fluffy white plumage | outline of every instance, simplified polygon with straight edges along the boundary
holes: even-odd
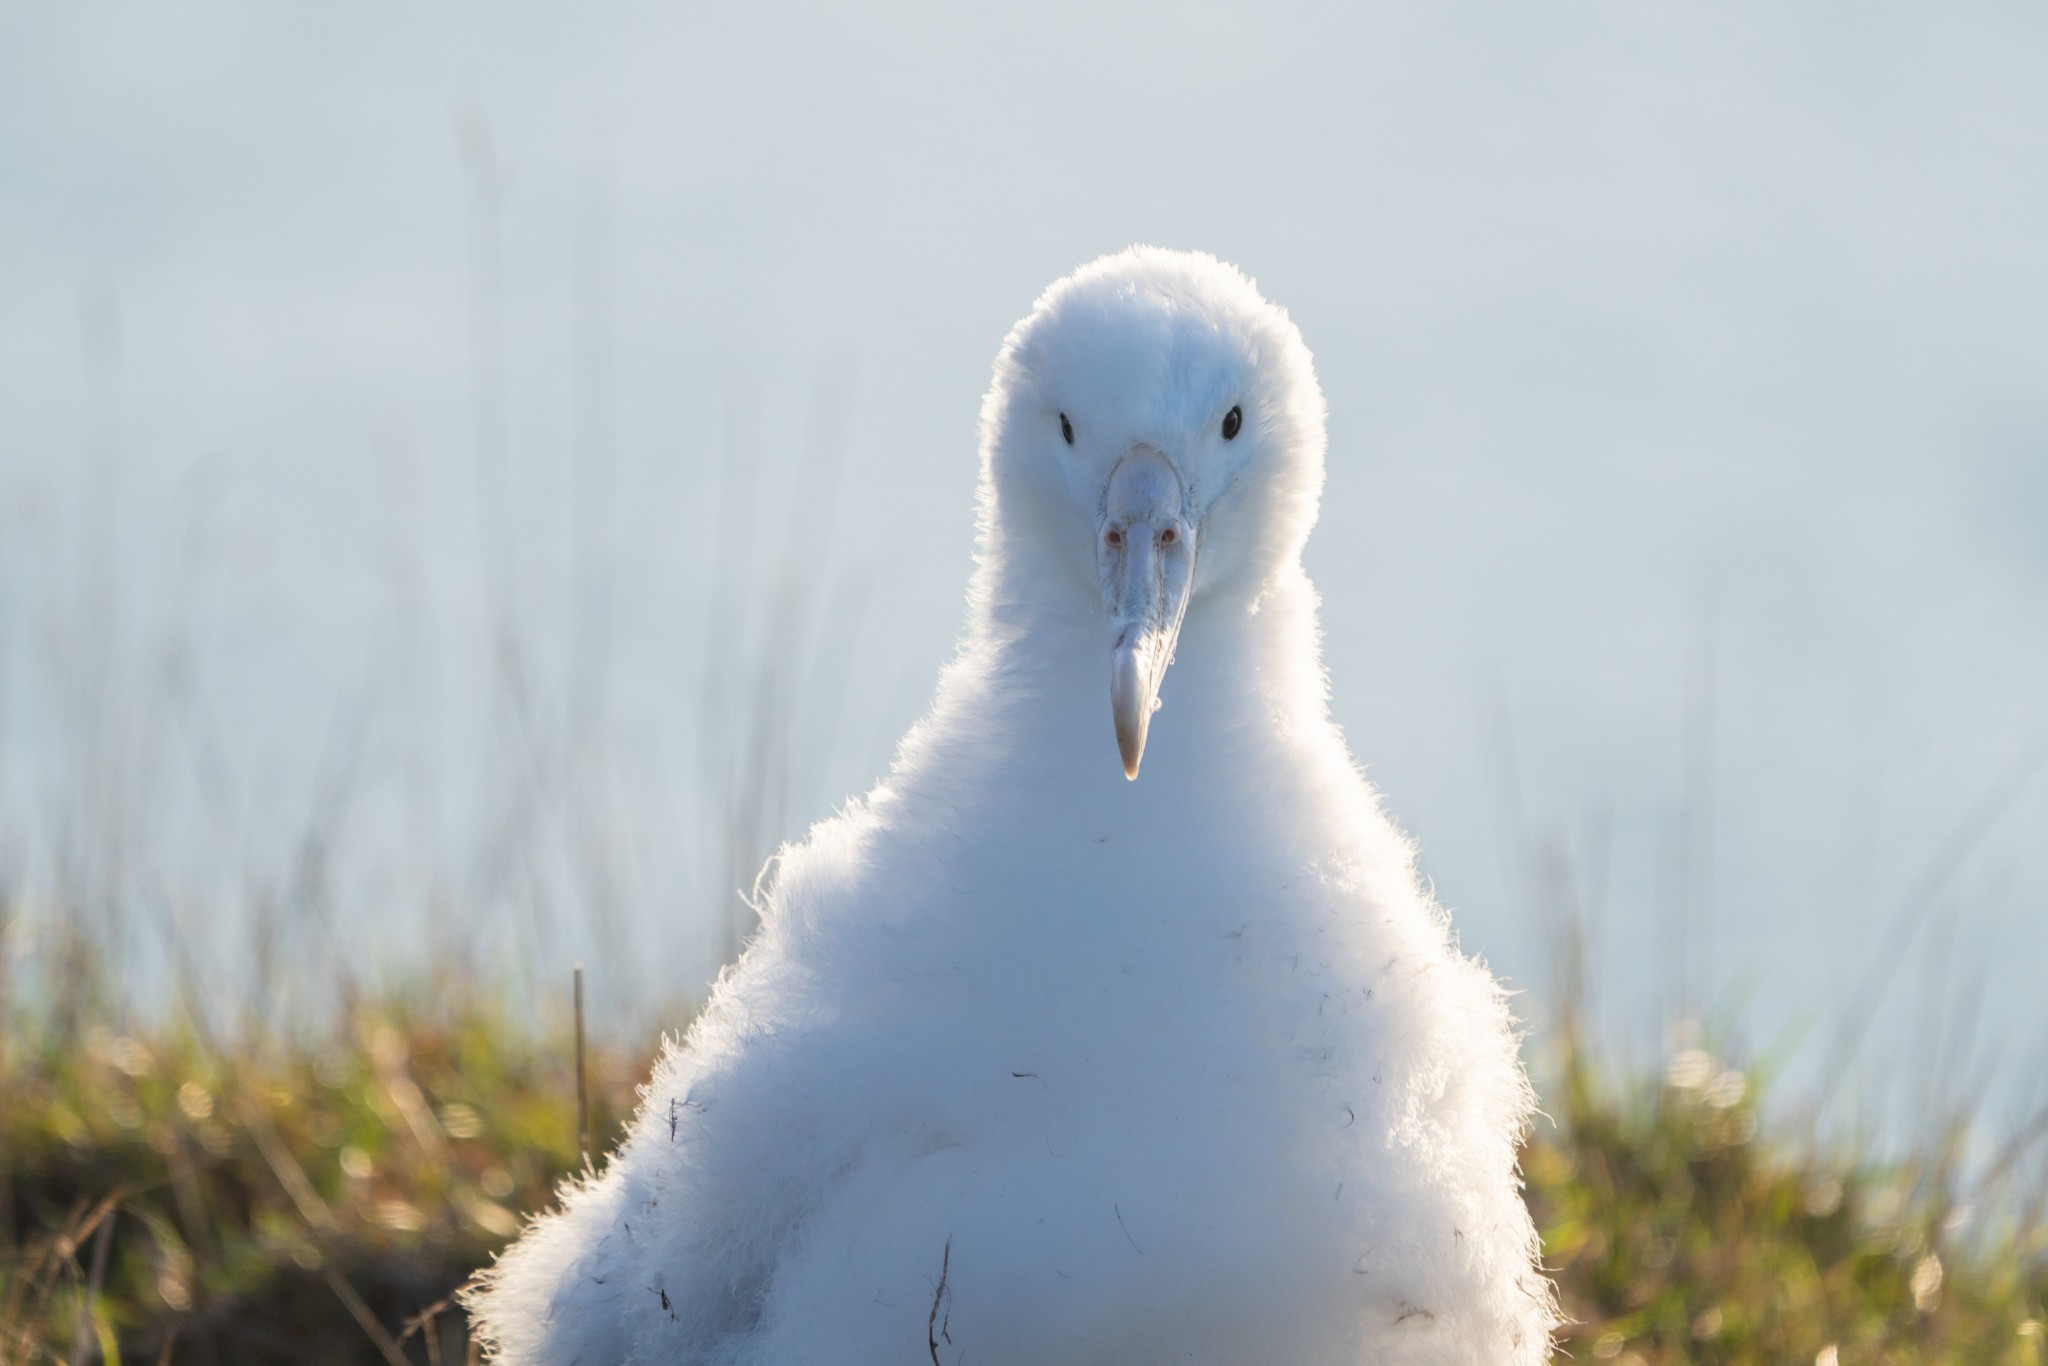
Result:
[[[1327,714],[1314,595],[1299,558],[1320,501],[1324,404],[1299,332],[1240,272],[1207,256],[1139,247],[1087,265],[1051,287],[1005,340],[982,412],[979,549],[965,642],[883,784],[778,856],[757,935],[683,1042],[665,1051],[628,1138],[600,1175],[576,1185],[506,1253],[470,1301],[483,1333],[513,1366],[908,1366],[1275,1362],[1522,1366],[1547,1360],[1555,1315],[1514,1164],[1532,1102],[1502,991],[1451,939],[1445,917],[1418,885],[1411,846],[1383,814]],[[1153,690],[1170,701],[1145,737]]]

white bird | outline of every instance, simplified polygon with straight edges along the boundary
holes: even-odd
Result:
[[[1419,886],[1412,845],[1385,816],[1328,714],[1313,589],[1300,564],[1323,481],[1324,402],[1299,331],[1242,273],[1208,256],[1139,247],[1095,261],[1050,287],[1003,343],[981,414],[978,553],[963,644],[883,782],[775,859],[756,936],[683,1041],[665,1049],[627,1138],[599,1175],[571,1184],[471,1292],[478,1332],[512,1366],[1050,1366],[1281,1362],[1519,1366],[1547,1361],[1556,1312],[1519,1186],[1515,1151],[1534,1106],[1503,991],[1452,939],[1446,917]]]

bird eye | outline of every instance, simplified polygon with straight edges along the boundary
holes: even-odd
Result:
[[[1221,434],[1226,441],[1234,439],[1241,427],[1242,418],[1241,407],[1235,405],[1225,416],[1222,421]]]
[[[1074,444],[1074,433],[1072,425],[1065,414],[1060,413],[1060,422],[1062,433],[1065,440],[1070,446]]]

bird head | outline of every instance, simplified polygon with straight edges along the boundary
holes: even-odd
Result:
[[[1205,254],[1136,247],[1087,264],[1047,289],[1003,345],[982,413],[984,553],[1022,558],[1044,577],[1035,587],[1103,618],[1113,725],[1126,777],[1136,779],[1163,681],[1190,606],[1217,600],[1253,605],[1271,575],[1296,563],[1315,517],[1323,476],[1324,406],[1308,350],[1285,312],[1265,300],[1242,271]]]

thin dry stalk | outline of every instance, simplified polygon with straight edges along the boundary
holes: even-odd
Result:
[[[577,963],[573,971],[574,1024],[575,1030],[575,1063],[577,1094],[576,1111],[578,1149],[585,1171],[591,1170],[589,1135],[589,1112],[586,1061],[586,1047],[583,966]]]
[[[1872,957],[1844,1015],[1823,1070],[1813,1110],[1816,1123],[1850,1069],[1894,976],[1946,885],[2048,759],[2048,745],[2036,745],[2021,754],[1939,846],[1896,909],[1887,933]]]
[[[87,1348],[97,1339],[96,1310],[104,1283],[114,1219],[110,1211],[101,1219],[93,1240],[90,1268],[79,1304],[71,1359],[81,1364],[87,1360]]]
[[[401,1345],[408,1341],[416,1334],[422,1337],[429,1359],[429,1366],[441,1366],[442,1358],[437,1319],[440,1314],[455,1306],[453,1297],[445,1297],[423,1309],[415,1316],[405,1321],[404,1329],[397,1340]]]
[[[242,1119],[265,1161],[311,1231],[321,1235],[333,1231],[335,1223],[332,1213],[258,1105],[244,1097],[239,1107]]]
[[[367,1336],[391,1366],[411,1366],[397,1342],[377,1319],[367,1304],[342,1275],[323,1259],[321,1267],[323,1277]]]

